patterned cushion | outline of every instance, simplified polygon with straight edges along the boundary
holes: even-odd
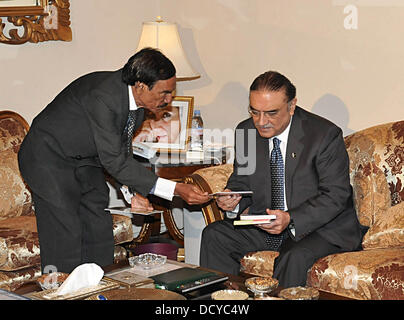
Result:
[[[223,165],[209,167],[197,170],[193,173],[200,175],[208,184],[213,193],[223,191],[227,183],[227,181],[231,174],[233,170],[233,164],[225,164]]]
[[[42,275],[41,270],[39,264],[38,266],[25,268],[21,270],[13,271],[6,271],[0,272],[0,289],[4,289],[10,291],[14,291],[19,288],[23,285],[28,282],[34,281]],[[127,258],[127,254],[126,249],[118,245],[114,247],[114,263],[118,263],[125,260]]]
[[[275,258],[279,256],[279,252],[271,251],[260,251],[256,252],[252,252],[248,253],[241,259],[240,264],[240,271],[250,274],[263,277],[272,277],[273,273],[273,269],[274,263]]]
[[[39,265],[40,263],[39,246],[38,235],[36,231],[36,221],[35,217],[19,217],[15,218],[12,218],[0,221],[0,270],[7,271],[17,270],[33,266]]]
[[[21,270],[4,272],[0,272],[0,288],[10,291],[14,291],[26,283],[33,281],[38,278],[41,274],[41,269],[39,265],[35,267],[26,268]]]
[[[392,206],[395,206],[404,200],[404,121],[399,121],[372,127],[355,133],[345,138],[345,141],[350,160],[350,177],[354,192],[355,201],[358,217],[362,225],[371,226],[379,219],[383,219],[383,215],[391,213],[387,210]]]
[[[0,195],[0,220],[12,217],[23,215],[32,214],[31,205],[31,195],[23,181],[22,177],[20,176],[17,159],[19,147],[25,136],[26,130],[22,124],[15,119],[8,117],[9,118],[0,119]]]
[[[356,299],[377,299],[375,300],[395,299],[404,300],[404,251],[401,249],[376,249],[369,250],[336,254],[319,259],[313,266],[308,274],[307,285],[333,293]]]
[[[0,221],[0,271],[13,271],[40,265],[40,252],[38,236],[36,225],[36,218],[33,216],[11,218]],[[113,221],[114,244],[118,244],[131,241],[133,240],[133,233],[131,220],[128,216],[112,215]]]
[[[379,248],[400,248],[400,247],[404,249],[404,202],[402,202],[395,206],[388,209],[384,215],[382,219],[377,219],[376,221],[370,228],[365,235],[363,240],[362,245],[365,250]]]
[[[132,222],[131,218],[125,216],[113,214],[112,213],[113,223],[114,244],[119,244],[132,241],[133,239],[133,231]]]

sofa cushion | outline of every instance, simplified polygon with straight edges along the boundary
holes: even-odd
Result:
[[[114,243],[117,244],[121,244],[127,242],[129,242],[133,240],[133,232],[132,221],[129,217],[121,215],[112,214],[113,224]]]
[[[38,234],[36,231],[36,221],[35,217],[28,217],[22,217],[12,218],[0,221],[0,270],[7,271],[17,270],[33,266],[40,265],[40,260]]]
[[[404,299],[404,249],[375,249],[373,250],[368,250],[335,254],[319,259],[308,272],[307,285],[329,292],[356,299],[367,299],[383,300]]]
[[[240,264],[240,271],[253,275],[264,277],[272,277],[273,275],[274,262],[275,258],[279,256],[279,252],[273,251],[260,251],[256,252],[249,252],[241,259]]]
[[[382,248],[404,248],[404,202],[403,202],[390,208],[381,217],[376,217],[376,221],[369,229],[363,238],[362,245],[365,250],[369,249]]]
[[[26,283],[33,281],[41,276],[41,270],[40,266],[35,266],[37,267],[32,267],[14,271],[7,271],[0,272],[0,288],[10,291],[13,291],[19,288]]]
[[[10,118],[0,119],[0,195],[0,220],[12,217],[23,215],[32,214],[31,205],[32,202],[31,195],[23,181],[22,177],[20,176],[17,158],[19,147],[25,136],[26,130],[21,123],[14,119]]]
[[[386,213],[387,209],[398,204],[404,200],[404,121],[397,121],[368,128],[357,132],[345,137],[345,142],[349,156],[350,162],[350,177],[354,192],[355,203],[359,220],[361,224],[370,227],[376,221],[377,217]]]
[[[40,250],[35,216],[23,216],[19,217],[0,220],[0,271],[13,271],[39,265],[40,263]],[[131,220],[129,217],[118,215],[112,215],[113,223],[114,244],[118,244],[133,241],[133,232]]]
[[[227,181],[233,171],[233,164],[225,164],[223,165],[215,166],[196,170],[194,173],[200,175],[208,184],[210,188],[213,193],[223,191],[227,183]]]

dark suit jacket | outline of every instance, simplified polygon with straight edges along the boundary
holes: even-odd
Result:
[[[336,245],[345,250],[354,250],[360,245],[361,237],[360,227],[353,204],[352,193],[349,177],[349,160],[345,147],[341,129],[327,120],[297,107],[292,119],[287,146],[285,164],[285,188],[288,211],[294,223],[296,232],[295,237],[296,242],[312,232],[316,232],[332,244]],[[266,208],[270,208],[271,202],[271,194],[269,148],[268,139],[260,137],[251,118],[240,123],[236,129],[236,139],[234,171],[228,181],[227,188],[234,190],[252,190],[255,194],[250,198],[242,198],[239,213],[249,206],[249,213],[264,213]]]
[[[34,119],[28,134],[22,144],[19,154],[19,160],[20,170],[24,178],[33,191],[43,198],[53,201],[56,205],[70,206],[69,201],[79,196],[74,174],[74,170],[78,167],[87,165],[102,167],[119,182],[126,185],[146,196],[157,180],[157,176],[126,153],[127,136],[123,133],[128,119],[129,103],[128,86],[121,81],[122,70],[113,72],[96,72],[85,75],[72,82]],[[139,109],[137,120],[138,127],[143,120],[143,109]]]

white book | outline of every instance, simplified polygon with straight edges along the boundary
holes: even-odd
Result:
[[[221,196],[238,195],[252,195],[253,193],[253,191],[231,191],[227,192],[218,192],[210,194],[208,195],[211,196]]]
[[[162,213],[164,212],[160,210],[146,211],[135,211],[128,207],[114,207],[110,208],[105,208],[105,210],[110,212],[112,214],[117,214],[126,216],[131,217],[133,217],[133,215],[145,215],[143,216],[153,215],[157,213]]]
[[[240,219],[243,220],[272,220],[276,219],[276,215],[268,215],[265,214],[261,215],[240,215]]]
[[[276,215],[240,215],[240,220],[236,220],[232,223],[235,225],[249,225],[262,224],[271,223],[271,221],[276,219]]]

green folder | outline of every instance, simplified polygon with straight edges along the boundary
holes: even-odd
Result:
[[[154,281],[156,288],[165,289],[175,291],[179,289],[181,285],[182,285],[211,277],[215,278],[219,278],[219,275],[217,273],[206,271],[200,269],[194,268],[185,267],[178,269],[174,270],[164,273],[156,275],[151,277]]]

